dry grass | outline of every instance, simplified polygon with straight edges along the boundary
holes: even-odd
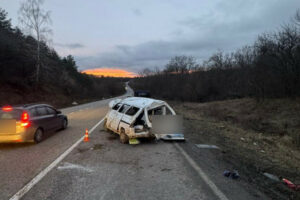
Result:
[[[183,115],[186,129],[185,133],[187,137],[196,143],[207,143],[219,145],[225,151],[232,155],[229,159],[238,159],[233,162],[246,164],[255,168],[256,173],[269,172],[281,177],[287,178],[297,183],[300,183],[300,151],[299,147],[300,123],[300,103],[299,99],[294,100],[284,99],[278,99],[268,100],[258,103],[251,99],[240,99],[206,103],[181,103],[171,102],[171,104],[179,114]]]
[[[243,129],[253,131],[257,133],[262,133],[271,137],[283,136],[291,138],[288,146],[292,145],[296,147],[300,147],[300,142],[299,138],[300,132],[300,99],[293,100],[287,99],[269,99],[259,103],[252,99],[239,99],[235,100],[221,101],[201,104],[193,103],[185,103],[181,106],[187,110],[196,111],[194,114],[199,117],[203,116],[210,117],[219,121],[228,122],[234,124]],[[286,139],[283,141],[286,142]]]

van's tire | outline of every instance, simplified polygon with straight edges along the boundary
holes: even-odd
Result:
[[[129,142],[129,138],[126,134],[124,129],[122,127],[120,134],[120,142],[124,144],[127,144]]]
[[[34,141],[35,143],[39,143],[43,140],[44,134],[43,130],[40,128],[38,128],[35,133],[34,136]]]
[[[68,120],[64,118],[62,124],[62,130],[66,129],[68,125]]]

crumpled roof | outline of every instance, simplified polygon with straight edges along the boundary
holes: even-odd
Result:
[[[121,103],[122,103],[138,107],[140,108],[151,107],[158,105],[164,104],[165,102],[163,101],[149,98],[139,97],[129,97],[127,98],[122,100]]]

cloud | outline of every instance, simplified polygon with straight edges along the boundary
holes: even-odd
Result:
[[[283,24],[289,21],[298,5],[296,0],[292,0],[288,3],[284,3],[280,0],[256,0],[249,2],[242,0],[229,0],[227,1],[220,1],[210,8],[198,13],[190,13],[179,20],[175,21],[175,24],[167,37],[160,39],[146,41],[135,45],[116,45],[112,51],[99,54],[95,56],[85,57],[76,57],[78,64],[82,69],[91,68],[98,68],[103,66],[110,67],[118,67],[137,72],[146,67],[150,68],[157,67],[163,68],[170,58],[176,55],[183,55],[193,56],[200,62],[209,58],[212,54],[218,50],[222,50],[226,52],[233,51],[244,46],[253,44],[258,35],[265,32],[276,31]],[[141,14],[137,9],[132,11],[137,15]]]
[[[132,9],[133,14],[137,16],[142,16],[142,11],[139,9]]]
[[[162,68],[168,62],[170,58],[176,55],[180,55],[184,54],[194,56],[198,58],[202,58],[207,57],[212,50],[217,49],[218,45],[216,44],[210,43],[204,40],[194,41],[196,40],[171,41],[167,41],[162,40],[158,41],[151,41],[139,44],[134,46],[124,45],[120,45],[116,46],[114,50],[110,52],[103,53],[96,56],[86,57],[75,57],[81,69],[87,69],[92,67],[97,68],[104,66],[109,67],[120,67],[131,71],[138,72],[147,67],[149,68],[158,67]]]
[[[62,47],[72,49],[84,48],[85,46],[85,45],[78,43],[72,43],[66,44],[58,43],[53,44],[58,47]]]

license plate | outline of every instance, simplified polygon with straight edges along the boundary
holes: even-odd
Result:
[[[15,134],[16,132],[16,120],[10,120],[12,119],[2,120],[4,119],[0,120],[0,134]]]

